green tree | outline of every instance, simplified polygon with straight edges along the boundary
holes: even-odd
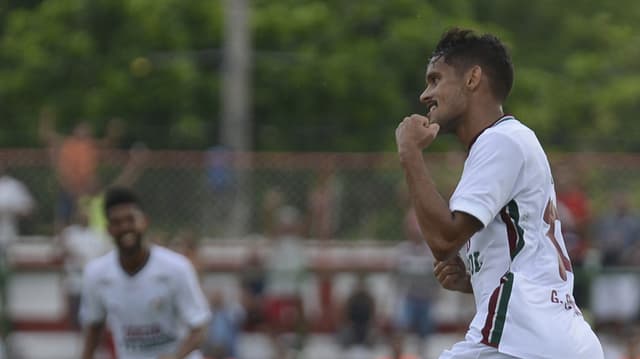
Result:
[[[455,0],[366,0],[255,0],[251,3],[254,56],[252,105],[256,151],[393,151],[393,132],[397,123],[407,114],[424,111],[417,99],[424,83],[423,74],[431,51],[444,29],[456,25],[497,33],[511,47],[516,68],[516,84],[505,108],[532,126],[547,145],[561,150],[640,150],[640,122],[634,120],[640,108],[639,28],[640,8],[629,0],[606,3],[589,0],[573,0],[560,5],[553,1],[498,0],[478,2]],[[140,0],[10,1],[0,16],[0,111],[3,127],[0,136],[0,146],[37,146],[36,130],[39,110],[46,106],[56,109],[63,127],[68,128],[81,117],[90,120],[99,131],[113,115],[126,120],[129,140],[141,140],[156,148],[203,148],[218,143],[222,25],[223,16],[220,1]],[[440,150],[455,147],[453,139],[444,137],[436,143]]]
[[[37,144],[36,132],[39,110],[46,105],[55,109],[63,127],[70,128],[79,118],[86,118],[100,130],[112,116],[122,117],[126,122],[131,138],[141,139],[155,147],[203,147],[214,134],[212,123],[218,112],[217,94],[219,90],[215,55],[206,50],[216,47],[220,40],[221,13],[217,2],[154,1],[148,0],[127,1],[113,0],[83,1],[61,0],[43,2],[35,8],[14,10],[9,13],[1,41],[0,66],[0,114],[8,131],[1,132],[0,144],[16,146]]]

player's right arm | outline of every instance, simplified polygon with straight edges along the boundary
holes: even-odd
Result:
[[[475,217],[464,212],[450,210],[448,204],[439,193],[424,160],[422,150],[430,145],[437,135],[440,125],[429,123],[426,117],[418,115],[413,115],[405,118],[396,131],[396,138],[400,160],[408,187],[420,226],[425,239],[436,259],[442,261],[455,257],[460,249],[471,237],[475,233],[483,228],[483,224]]]
[[[462,259],[458,256],[451,259],[443,261],[436,261],[434,265],[434,275],[443,288],[454,291],[472,294],[473,291],[470,279],[470,275],[467,271]]]
[[[85,329],[83,347],[82,355],[81,359],[93,359],[96,350],[100,342],[100,341],[104,326],[104,323],[95,323],[90,325]]]
[[[85,268],[83,275],[81,298],[79,313],[81,323],[84,329],[84,338],[82,354],[82,359],[92,359],[99,343],[103,331],[106,315],[106,310],[102,301],[98,284],[99,281],[98,274],[102,268],[96,268],[96,260],[92,260]]]
[[[186,337],[178,346],[178,351],[165,358],[185,358],[192,352],[200,347],[206,336],[207,324],[211,317],[211,311],[209,307],[208,302],[201,288],[197,274],[192,264],[184,257],[181,263],[178,263],[175,268],[175,273],[180,276],[177,279],[176,306],[179,314],[183,321],[189,326],[190,330]]]

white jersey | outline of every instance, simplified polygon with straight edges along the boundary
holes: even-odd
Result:
[[[477,311],[465,340],[495,347],[499,352],[527,359],[548,358],[598,358],[594,353],[602,351],[598,339],[584,320],[572,297],[574,277],[555,210],[556,197],[550,167],[546,156],[534,133],[512,116],[505,116],[479,135],[470,149],[460,182],[450,200],[450,210],[468,213],[481,221],[485,228],[472,236],[461,252],[470,273]]]
[[[23,183],[12,177],[7,175],[0,175],[0,245],[2,249],[15,241],[18,236],[18,219],[20,215],[28,214],[32,209],[34,205],[33,199],[27,188]]]
[[[150,258],[143,268],[133,276],[128,275],[122,268],[115,250],[90,262],[85,269],[80,314],[83,325],[107,321],[116,345],[117,357],[123,359],[150,359],[162,354],[170,354],[175,353],[182,338],[187,333],[187,327],[193,327],[205,324],[210,319],[210,311],[205,297],[200,287],[194,268],[186,257],[162,247],[150,246]],[[200,352],[194,352],[187,358],[191,359],[202,358]]]

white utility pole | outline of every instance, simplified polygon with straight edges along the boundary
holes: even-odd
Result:
[[[252,150],[252,129],[250,109],[251,63],[251,44],[249,24],[249,11],[248,0],[223,0],[224,12],[224,34],[222,78],[222,99],[221,144],[235,153],[246,153]],[[238,167],[238,161],[233,161],[234,172],[237,183],[235,196],[231,214],[231,219],[227,226],[226,235],[235,237],[248,233],[250,210],[250,172]]]

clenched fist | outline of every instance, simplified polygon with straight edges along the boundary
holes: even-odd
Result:
[[[395,131],[396,140],[398,151],[401,157],[406,153],[421,151],[429,146],[437,136],[440,126],[435,123],[430,123],[428,118],[424,116],[416,114],[404,118]]]
[[[467,293],[472,293],[472,289],[470,281],[470,277],[462,260],[459,256],[455,256],[454,258],[443,261],[436,261],[434,265],[434,273],[437,280],[445,289]]]

